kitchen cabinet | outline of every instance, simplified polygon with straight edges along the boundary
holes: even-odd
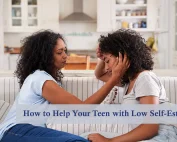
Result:
[[[135,30],[139,32],[152,32],[156,31],[157,32],[162,32],[167,30],[162,28],[161,29],[159,22],[160,10],[161,2],[165,0],[145,0],[144,3],[138,4],[140,3],[135,3],[135,0],[129,0],[124,4],[120,4],[115,0],[98,0],[97,3],[97,30],[99,32],[104,32],[115,31],[116,29],[125,28],[130,28]]]
[[[4,0],[4,31],[7,32],[33,32],[42,29],[49,29],[58,30],[59,26],[58,22],[59,8],[58,0],[49,0],[51,1],[45,0]]]
[[[90,56],[86,56],[80,55],[78,56],[68,56],[66,64],[64,68],[64,70],[94,70],[96,66],[97,62],[97,58],[95,59],[91,59]]]
[[[66,61],[66,65],[65,65],[64,69],[71,70],[85,69],[88,70],[90,69],[90,56],[68,56]]]

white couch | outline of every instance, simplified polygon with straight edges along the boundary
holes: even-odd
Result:
[[[84,100],[95,92],[104,84],[103,82],[98,80],[94,77],[65,77],[63,80],[63,87],[69,92],[76,95],[76,96],[82,100]],[[16,77],[0,77],[0,123],[3,120],[12,104],[13,104],[15,98],[18,93],[19,89],[19,85]],[[56,125],[50,125],[48,126],[54,129],[65,131],[76,134],[82,134],[83,132],[92,131],[100,131],[115,132],[121,134],[128,132],[130,130],[129,125],[114,125],[105,124],[99,125],[79,124],[74,125],[72,124],[60,124]],[[160,77],[160,79],[165,87],[167,95],[171,103],[177,103],[177,77]],[[122,96],[123,88],[114,87],[110,94],[114,93],[114,89],[117,88],[118,90],[118,95],[115,101],[117,103],[121,103],[122,99]],[[110,100],[107,97],[106,99]]]

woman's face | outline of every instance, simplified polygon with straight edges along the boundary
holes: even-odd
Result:
[[[67,57],[66,50],[66,46],[63,40],[62,39],[58,39],[57,42],[56,46],[55,47],[53,52],[54,60],[54,65],[57,69],[61,69],[65,66]]]
[[[103,60],[106,64],[104,65],[106,65],[106,69],[110,72],[112,72],[112,68],[114,63],[115,63],[116,59],[117,58],[113,55],[109,53],[103,53]]]

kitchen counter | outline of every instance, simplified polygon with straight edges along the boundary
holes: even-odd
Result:
[[[85,76],[89,77],[87,76],[94,76],[94,70],[62,70],[62,71],[65,77],[66,76],[71,76],[76,77]],[[171,76],[175,77],[173,76],[177,77],[177,70],[171,69],[156,69],[152,72],[154,72],[159,76]],[[13,73],[14,71],[13,70],[9,70],[5,71],[6,70],[0,70],[0,77],[4,76],[8,76],[10,77],[14,76]]]
[[[82,76],[93,76],[94,74],[94,70],[62,70],[62,72],[64,75],[65,76],[73,76],[77,77]],[[8,77],[6,76],[11,77],[15,76],[14,75],[14,71],[13,70],[9,70],[5,71],[6,70],[0,70],[0,77],[4,76]]]

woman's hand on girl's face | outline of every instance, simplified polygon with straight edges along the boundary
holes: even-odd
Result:
[[[129,67],[130,66],[129,59],[128,59],[126,54],[124,54],[124,58],[123,58],[121,53],[119,53],[119,57],[117,57],[115,63],[113,64],[112,71],[112,76],[116,76],[114,77],[121,76],[122,77],[125,73]]]

